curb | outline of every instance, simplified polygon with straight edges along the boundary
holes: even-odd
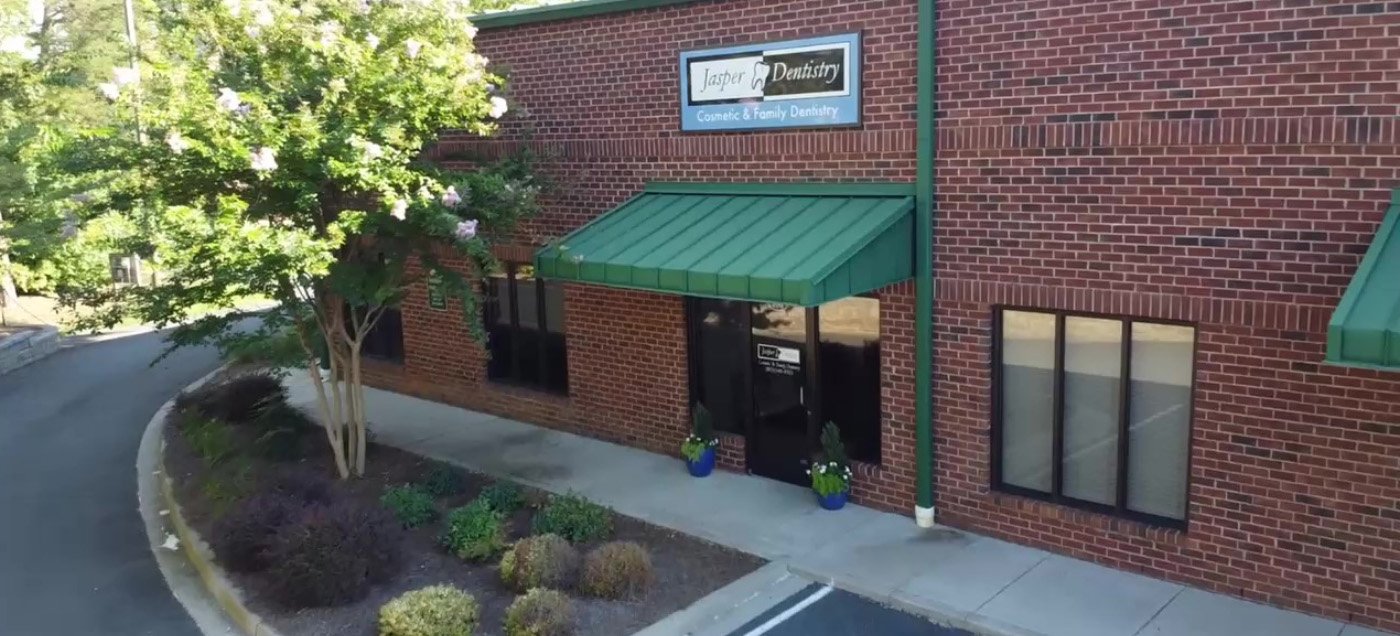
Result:
[[[0,340],[0,376],[47,357],[60,350],[60,341],[57,327],[46,326],[39,329],[21,332]]]
[[[146,521],[150,544],[172,593],[183,604],[205,635],[241,633],[247,636],[282,636],[247,606],[243,592],[214,560],[212,549],[188,523],[174,495],[174,482],[165,469],[164,427],[166,419],[175,404],[173,396],[156,413],[146,427],[137,464],[141,512]],[[179,543],[179,555],[185,557],[176,564],[162,557],[170,554],[170,550],[161,547],[166,540],[164,528],[168,525]],[[182,392],[203,385],[224,369],[226,364],[183,388]],[[180,564],[187,564],[193,568],[194,573],[177,571]]]

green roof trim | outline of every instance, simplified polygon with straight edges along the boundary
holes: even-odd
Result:
[[[627,12],[697,2],[701,0],[575,0],[568,2],[514,10],[498,11],[479,14],[471,18],[473,24],[481,29],[492,29],[538,23],[575,19],[615,13]]]
[[[557,242],[536,252],[535,267],[541,277],[659,292],[739,300],[812,306],[862,293],[911,278],[913,269],[913,187],[906,184],[687,184],[657,183]]]
[[[1328,326],[1326,361],[1335,364],[1387,370],[1400,370],[1400,235],[1400,189],[1392,194],[1392,202],[1372,242],[1333,314]]]

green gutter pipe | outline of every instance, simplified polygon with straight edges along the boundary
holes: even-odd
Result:
[[[935,51],[936,29],[935,0],[918,0],[917,75],[917,129],[915,254],[915,366],[916,470],[917,490],[915,518],[920,527],[931,527],[934,522],[932,402],[932,317],[934,301],[933,258],[934,159],[935,95]]]

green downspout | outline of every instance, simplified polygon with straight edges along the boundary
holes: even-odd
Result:
[[[932,322],[934,285],[933,274],[934,144],[935,106],[935,49],[936,29],[935,0],[918,0],[917,87],[917,121],[915,277],[915,368],[916,468],[917,490],[915,517],[920,527],[930,527],[933,523],[934,494],[933,489],[932,370]]]

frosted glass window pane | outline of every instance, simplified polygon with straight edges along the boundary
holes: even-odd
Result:
[[[1184,519],[1186,514],[1187,476],[1195,329],[1185,326],[1133,323],[1132,340],[1129,428],[1128,507],[1135,511],[1176,519]]]
[[[1116,479],[1122,340],[1122,322],[1115,320],[1067,316],[1065,321],[1063,495],[1077,499],[1111,505],[1116,501]]]
[[[1050,314],[1016,311],[1004,311],[1001,325],[1002,483],[1049,493],[1052,488],[1055,331],[1056,317]]]

